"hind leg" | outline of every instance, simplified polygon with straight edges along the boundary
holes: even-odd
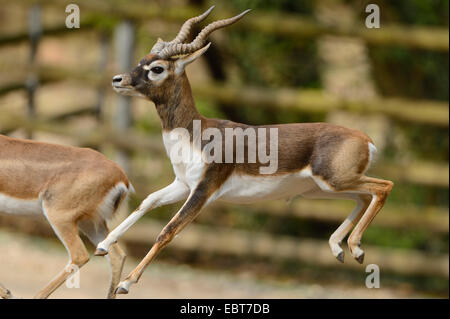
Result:
[[[5,299],[12,299],[13,297],[10,291],[1,284],[0,285],[0,298]]]
[[[371,195],[371,201],[360,220],[355,227],[348,239],[348,245],[352,255],[358,262],[362,264],[364,259],[364,252],[360,247],[361,238],[365,231],[377,214],[380,211],[393,187],[393,182],[385,180],[364,176],[362,176],[360,180],[360,184],[353,189],[353,191],[366,193]]]
[[[344,239],[351,230],[358,222],[370,204],[370,200],[367,196],[358,194],[356,197],[356,201],[357,205],[352,212],[336,230],[330,237],[329,244],[331,248],[333,253],[340,262],[344,263],[344,252],[340,245]]]
[[[110,283],[107,296],[108,299],[113,299],[116,297],[115,290],[120,281],[122,272],[126,257],[126,255],[117,243],[115,243],[110,246],[109,250],[109,254],[104,257],[109,261],[111,270],[111,274]],[[86,235],[95,247],[102,241],[105,239],[108,233],[108,229],[106,223],[103,221],[96,225],[89,221],[84,221],[79,223],[80,230]]]
[[[359,263],[363,263],[364,253],[359,246],[362,235],[373,219],[383,206],[388,195],[392,189],[393,183],[390,181],[373,178],[363,175],[368,168],[375,152],[375,148],[372,143],[365,138],[353,137],[355,138],[348,138],[337,147],[334,144],[330,146],[325,145],[321,152],[327,153],[333,150],[333,156],[324,159],[319,157],[312,165],[313,179],[321,190],[332,193],[345,193],[358,194],[362,202],[360,206],[362,210],[355,210],[350,217],[354,221],[345,221],[343,225],[337,230],[336,239],[339,240],[345,232],[351,228],[359,216],[364,212],[355,227],[348,240],[348,244],[352,255]]]
[[[347,193],[336,193],[328,192],[317,189],[301,195],[306,198],[331,199],[348,199],[355,200],[357,204],[353,211],[335,231],[329,238],[329,243],[332,253],[337,259],[339,261],[343,263],[344,261],[344,251],[341,246],[342,241],[359,220],[364,212],[370,204],[370,197],[361,194]]]
[[[34,297],[38,299],[43,299],[47,298],[59,287],[63,284],[70,275],[89,261],[89,255],[78,233],[78,226],[73,216],[77,216],[75,212],[72,214],[68,211],[64,211],[51,207],[46,207],[44,203],[44,212],[50,224],[58,237],[67,249],[69,256],[69,262],[67,266]]]

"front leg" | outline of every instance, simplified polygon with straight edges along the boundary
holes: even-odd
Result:
[[[110,246],[116,242],[127,230],[149,210],[165,205],[171,204],[177,202],[186,198],[189,193],[189,189],[187,185],[176,178],[173,183],[160,190],[153,193],[148,196],[135,211],[131,214],[118,226],[101,242],[97,246],[95,255],[102,256],[107,254]]]
[[[219,186],[214,180],[214,178],[209,178],[201,181],[178,212],[164,228],[157,238],[155,243],[149,252],[136,268],[127,276],[125,280],[120,283],[116,291],[117,294],[128,294],[131,284],[137,283],[146,268],[161,250],[187,225],[194,220],[204,206],[213,200],[213,196],[212,196]]]

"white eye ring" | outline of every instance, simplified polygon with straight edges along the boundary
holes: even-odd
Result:
[[[152,64],[145,66],[145,70],[149,71],[148,72],[147,76],[149,80],[153,81],[154,82],[161,82],[167,75],[165,66],[160,64],[159,62],[158,64],[154,63],[156,64]]]
[[[147,75],[148,79],[154,82],[159,82],[166,78],[167,76],[167,67],[168,67],[164,61],[158,61],[153,61],[152,63],[143,66],[143,69],[147,71]]]

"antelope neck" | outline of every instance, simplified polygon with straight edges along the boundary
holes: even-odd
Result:
[[[193,120],[201,120],[203,118],[196,108],[194,99],[193,98],[191,88],[185,74],[176,84],[174,90],[163,99],[163,101],[155,103],[157,111],[161,121],[163,131],[170,131],[176,128],[186,128],[192,135],[192,128]]]

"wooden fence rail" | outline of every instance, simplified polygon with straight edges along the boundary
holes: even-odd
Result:
[[[286,109],[309,113],[324,113],[336,110],[345,110],[358,113],[372,113],[383,114],[397,120],[445,127],[449,127],[449,106],[448,102],[420,100],[412,100],[397,98],[382,98],[370,100],[348,100],[327,94],[321,90],[313,89],[273,89],[254,87],[239,87],[218,83],[203,83],[199,85],[193,84],[194,94],[199,97],[211,99],[234,108],[243,105],[274,109]],[[108,86],[111,80],[111,75],[101,75],[91,70],[74,70],[60,67],[40,66],[37,71],[40,80],[47,83],[56,81],[71,80],[81,81],[92,86],[102,84]],[[11,83],[0,89],[0,95],[5,94],[17,89],[23,89],[24,80],[20,79],[21,75],[17,76],[16,83]],[[16,68],[21,70],[20,66]]]
[[[360,24],[345,27],[333,25],[326,25],[308,17],[296,14],[259,12],[255,11],[234,27],[235,28],[298,39],[311,39],[325,34],[358,37],[372,45],[381,45],[385,46],[394,45],[440,51],[449,51],[449,30],[444,28],[438,28],[385,24],[379,29],[367,29],[362,18]],[[131,19],[145,21],[157,20],[170,21],[179,23],[201,12],[204,8],[189,6],[163,6],[152,3],[136,1],[126,2],[115,0],[102,2],[85,0],[76,1],[83,15],[87,16],[83,22],[86,27],[91,26],[91,21],[109,19]],[[60,7],[63,13],[67,3],[53,0],[41,0],[39,4],[56,8]],[[214,19],[220,19],[232,16],[236,13],[221,7],[214,15]],[[16,41],[23,38],[17,35],[10,38]],[[6,5],[10,2],[5,0],[0,0],[0,4]],[[25,3],[34,4],[35,0],[26,0]],[[60,32],[60,28],[56,27],[55,35]],[[4,37],[3,43],[7,43],[8,37]],[[0,44],[2,38],[0,34]]]
[[[258,107],[264,107],[276,109],[288,109],[300,111],[308,113],[319,113],[328,112],[336,110],[345,110],[353,112],[376,113],[387,115],[392,118],[413,123],[421,123],[447,127],[449,123],[448,115],[449,113],[448,103],[444,102],[410,100],[395,98],[383,98],[368,100],[346,100],[327,94],[321,90],[301,89],[272,89],[252,87],[235,87],[224,85],[203,85],[199,86],[193,85],[194,92],[203,97],[210,98],[218,102],[232,107],[236,107],[243,104]]]

